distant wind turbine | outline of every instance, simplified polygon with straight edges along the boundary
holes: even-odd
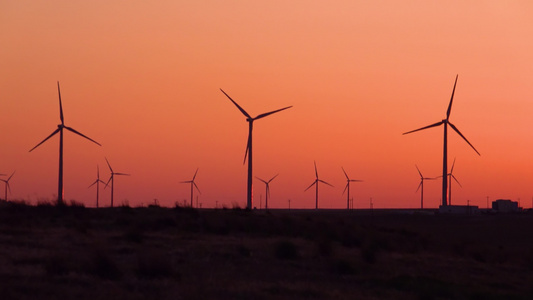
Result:
[[[87,188],[89,188],[96,184],[97,193],[96,194],[96,208],[99,208],[99,185],[100,183],[107,184],[101,180],[100,181],[99,172],[99,167],[97,164],[97,179]]]
[[[111,181],[111,207],[113,207],[114,199],[114,177],[115,175],[124,176],[130,176],[130,174],[114,172],[107,158],[105,158],[105,159],[110,170],[111,175],[105,187],[106,189],[109,184]]]
[[[315,195],[316,193],[315,205],[315,209],[318,209],[318,198],[319,193],[318,192],[318,188],[319,182],[326,184],[332,187],[334,186],[324,181],[319,179],[316,164],[316,160],[314,163],[315,171],[315,173],[316,177],[314,182],[307,188],[303,191],[306,191],[312,187],[314,184],[316,188],[316,190]]]
[[[274,180],[279,174],[276,175],[270,179],[271,180],[266,181],[256,176],[256,178],[266,184],[266,190],[265,194],[266,196],[265,209],[268,210],[268,201],[270,194],[270,190],[269,186],[270,182]]]
[[[423,209],[423,205],[424,201],[423,202],[424,190],[424,180],[433,180],[437,178],[428,178],[423,176],[417,165],[415,165],[416,168],[420,176],[421,181],[420,182],[416,191],[417,193],[419,189],[420,191],[421,189],[421,209]]]
[[[201,193],[198,187],[195,182],[195,179],[198,172],[198,167],[197,169],[192,179],[193,180],[187,181],[183,181],[180,183],[190,183],[191,187],[191,198],[190,203],[192,209],[193,206],[193,191],[194,193],[193,187],[195,187],[198,191],[201,195]]]
[[[55,131],[29,151],[31,152],[57,133],[61,134],[60,135],[59,148],[59,168],[58,191],[58,198],[57,205],[63,205],[64,203],[63,175],[63,129],[66,129],[93,142],[100,146],[102,146],[99,143],[84,135],[77,131],[72,128],[65,126],[64,121],[61,98],[59,82],[57,82],[59,99],[60,117],[61,123]]]
[[[442,183],[442,206],[447,206],[447,182],[446,177],[447,173],[447,131],[448,125],[462,137],[472,148],[479,156],[480,154],[475,148],[457,128],[449,121],[453,100],[455,90],[458,77],[457,74],[455,81],[453,89],[446,116],[446,118],[441,121],[418,129],[411,131],[403,133],[404,135],[407,134],[426,129],[439,126],[444,124],[444,132],[443,155],[443,160]]]
[[[240,110],[242,114],[246,116],[246,120],[249,124],[249,131],[247,145],[243,165],[246,161],[246,157],[248,156],[248,166],[247,189],[247,209],[252,209],[252,200],[253,196],[252,185],[253,174],[252,161],[252,137],[253,123],[254,121],[265,117],[278,112],[291,108],[292,106],[285,107],[277,110],[261,114],[253,118],[241,107],[227,94],[221,89],[220,89],[233,104]]]
[[[452,201],[451,203],[452,198],[451,195],[452,195],[451,191],[452,179],[453,178],[458,185],[462,188],[462,186],[455,176],[454,177],[453,172],[455,164],[456,159],[454,158],[450,172],[447,174],[448,184],[448,205],[452,205]]]
[[[8,189],[10,192],[10,189],[9,182],[15,173],[15,170],[9,177],[8,179],[0,179],[1,181],[5,183],[5,195],[4,199],[7,203],[8,200],[7,195],[8,193]]]
[[[364,182],[361,180],[354,180],[350,179],[343,167],[341,167],[345,176],[347,180],[347,183],[343,192],[343,195],[347,190],[347,208],[349,211],[350,207],[350,183],[353,182]]]

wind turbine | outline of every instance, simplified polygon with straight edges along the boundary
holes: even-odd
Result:
[[[314,185],[316,186],[316,194],[315,209],[318,209],[318,188],[319,182],[326,184],[332,187],[334,186],[324,181],[319,179],[316,165],[316,161],[314,162],[316,179],[315,180],[309,187],[304,190],[304,192],[306,191]]]
[[[276,175],[270,179],[271,180],[266,181],[256,176],[256,178],[263,182],[266,186],[266,190],[265,194],[266,196],[265,209],[268,210],[268,201],[270,194],[270,190],[269,186],[270,182],[274,180],[279,174]]]
[[[31,152],[57,133],[61,134],[60,135],[59,148],[59,167],[58,190],[58,200],[57,205],[63,205],[64,196],[63,181],[63,129],[66,129],[93,142],[100,146],[101,144],[75,130],[71,127],[65,126],[64,121],[61,98],[59,82],[57,82],[59,99],[60,116],[61,124],[59,124],[57,129],[51,134],[38,144],[28,152]]]
[[[5,183],[5,196],[4,200],[7,202],[8,201],[7,198],[8,190],[8,188],[10,192],[10,189],[9,182],[11,178],[12,178],[15,173],[15,170],[9,177],[8,179],[0,179],[2,181]]]
[[[442,206],[447,206],[447,182],[446,178],[447,172],[447,131],[448,125],[466,141],[479,156],[480,154],[475,148],[457,128],[449,121],[453,100],[455,90],[458,77],[457,74],[455,81],[451,97],[447,111],[446,118],[441,121],[418,129],[403,133],[404,135],[407,134],[426,129],[439,126],[444,124],[444,132],[443,155],[443,160],[442,183]]]
[[[349,177],[343,168],[344,167],[341,167],[345,176],[347,180],[347,184],[344,189],[343,194],[347,191],[347,208],[349,211],[350,207],[350,182],[364,182],[361,180],[353,180],[349,178]]]
[[[452,178],[458,183],[461,188],[462,188],[462,186],[455,176],[454,177],[453,172],[456,158],[455,160],[455,157],[450,171],[451,172],[447,174],[448,182],[448,204],[451,205],[451,190]]]
[[[200,190],[199,189],[194,180],[195,180],[196,176],[198,172],[198,167],[197,169],[192,179],[193,180],[187,181],[183,181],[180,183],[190,183],[191,185],[191,209],[193,206],[193,186],[197,189],[200,194],[201,194]]]
[[[96,196],[96,208],[100,207],[99,206],[99,183],[101,183],[105,184],[106,183],[101,180],[100,181],[99,172],[99,167],[97,164],[97,179],[87,188],[89,188],[96,184],[97,191]]]
[[[416,191],[417,193],[421,188],[421,209],[423,209],[423,205],[424,185],[424,180],[433,180],[437,178],[427,178],[423,176],[417,165],[415,165],[416,168],[420,176],[421,181],[420,182]]]
[[[252,185],[253,174],[252,161],[252,137],[253,123],[254,121],[265,117],[270,115],[287,109],[293,107],[291,106],[285,107],[277,110],[261,114],[253,118],[241,107],[227,94],[221,89],[220,89],[229,99],[241,112],[246,118],[246,120],[249,124],[249,131],[247,145],[244,158],[243,165],[246,161],[247,156],[248,158],[248,166],[247,189],[247,209],[252,209],[252,200],[253,196]]]
[[[114,195],[114,175],[125,176],[130,176],[130,174],[129,174],[114,172],[110,164],[107,159],[106,157],[105,159],[106,161],[111,173],[110,177],[107,183],[106,184],[105,188],[107,188],[107,187],[111,181],[111,207],[113,207]]]

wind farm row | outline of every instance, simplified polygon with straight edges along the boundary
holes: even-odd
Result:
[[[455,159],[450,172],[447,165],[448,154],[447,137],[448,125],[479,155],[478,151],[449,119],[451,114],[453,101],[458,78],[458,76],[456,76],[445,119],[436,123],[414,130],[403,133],[404,135],[443,125],[444,133],[442,175],[437,177],[424,177],[417,165],[416,168],[420,176],[421,181],[416,191],[421,190],[421,198],[420,208],[424,208],[424,180],[434,180],[438,178],[442,178],[442,189],[441,206],[451,205],[451,180],[454,179],[460,186],[460,184],[453,174],[453,170],[455,163]],[[288,106],[275,110],[260,114],[255,117],[253,117],[223,90],[219,89],[234,105],[245,117],[248,124],[248,135],[244,157],[243,164],[247,164],[246,197],[246,208],[250,209],[254,208],[253,197],[253,181],[254,177],[253,172],[253,122],[279,112],[292,108],[292,106]],[[34,147],[29,150],[30,153],[55,135],[59,134],[59,164],[57,198],[57,204],[60,205],[64,204],[63,163],[63,150],[64,138],[63,134],[65,129],[99,146],[103,146],[95,140],[66,125],[65,124],[61,94],[59,82],[57,82],[59,105],[60,123],[53,132]],[[131,174],[115,172],[106,157],[105,159],[110,172],[110,178],[106,181],[101,181],[99,167],[97,164],[97,175],[96,179],[89,187],[96,185],[96,206],[100,207],[99,193],[100,183],[104,184],[106,188],[110,185],[111,193],[110,206],[114,206],[114,176],[127,176]],[[314,162],[315,175],[315,179],[304,191],[304,192],[315,186],[315,209],[319,209],[319,185],[322,184],[332,187],[333,185],[319,178],[316,162]],[[350,210],[350,201],[354,201],[350,196],[350,183],[362,182],[362,180],[351,179],[342,166],[341,168],[343,173],[346,178],[347,182],[342,194],[346,194],[346,208]],[[190,184],[190,206],[193,207],[194,193],[195,190],[201,194],[200,190],[195,180],[198,174],[198,167],[191,180],[180,182]],[[277,174],[268,180],[257,177],[255,178],[265,184],[265,208],[268,208],[268,201],[270,197],[270,183],[280,174]],[[14,173],[6,179],[1,179],[5,184],[5,199],[7,199],[7,193],[10,188],[9,183]]]

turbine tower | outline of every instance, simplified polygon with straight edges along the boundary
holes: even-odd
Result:
[[[481,155],[475,148],[457,128],[449,120],[451,112],[454,94],[458,77],[457,74],[455,81],[451,97],[447,111],[446,118],[441,121],[418,129],[403,133],[404,135],[430,128],[439,126],[444,124],[444,132],[443,155],[443,160],[442,183],[442,206],[447,206],[447,182],[446,177],[447,173],[447,133],[448,125],[467,142],[478,155]]]
[[[423,202],[424,188],[424,180],[433,180],[436,178],[427,178],[423,176],[417,165],[415,165],[416,168],[420,176],[421,181],[420,182],[416,191],[414,192],[418,192],[418,190],[421,190],[421,209],[423,209],[423,205],[424,201]]]
[[[241,112],[246,118],[246,120],[249,124],[249,131],[247,145],[244,158],[243,165],[246,161],[247,156],[248,158],[248,166],[247,189],[247,209],[252,209],[252,200],[253,196],[252,185],[253,173],[252,162],[252,137],[253,123],[254,121],[265,117],[278,112],[291,108],[292,106],[285,107],[277,110],[261,114],[253,118],[241,107],[227,94],[221,89],[220,89],[226,96]]]
[[[347,179],[347,183],[343,192],[343,195],[347,190],[347,208],[349,211],[350,207],[350,183],[353,182],[364,182],[361,180],[353,180],[349,178],[349,177],[343,168],[344,167],[341,167],[346,178]]]
[[[5,183],[5,195],[4,199],[7,203],[8,199],[7,200],[8,189],[10,192],[10,187],[9,182],[15,173],[15,170],[9,177],[8,179],[0,179],[1,181]]]
[[[274,180],[279,174],[276,175],[270,179],[271,180],[266,181],[256,176],[256,178],[266,184],[266,190],[265,194],[266,196],[265,209],[268,210],[268,201],[270,194],[270,190],[269,186],[270,182]]]
[[[111,207],[113,207],[114,199],[114,177],[115,175],[124,176],[130,176],[130,174],[129,174],[114,172],[110,164],[107,159],[106,157],[105,159],[106,161],[111,173],[110,177],[107,183],[106,184],[105,188],[107,188],[107,187],[111,181]]]
[[[100,144],[92,139],[69,127],[64,125],[64,119],[62,107],[61,97],[60,90],[59,81],[57,82],[59,99],[60,116],[61,124],[58,125],[58,128],[42,141],[30,150],[28,151],[31,152],[57,133],[59,133],[60,137],[59,146],[59,167],[58,190],[58,196],[57,205],[64,205],[63,173],[63,129],[66,129],[97,144],[97,145],[101,146]]]
[[[183,181],[180,183],[190,183],[191,187],[191,198],[190,203],[192,209],[193,206],[193,187],[195,187],[198,191],[201,195],[201,193],[198,187],[195,182],[195,179],[198,172],[198,167],[197,169],[192,179],[193,180],[187,181]]]
[[[89,188],[96,184],[97,193],[96,194],[96,208],[99,208],[99,184],[101,183],[105,184],[106,183],[101,180],[100,181],[99,172],[99,167],[97,164],[97,179],[87,188]]]
[[[319,179],[316,164],[316,160],[314,163],[315,171],[315,173],[316,177],[314,182],[307,188],[303,191],[305,192],[306,191],[314,185],[315,185],[316,189],[315,209],[318,209],[318,188],[319,182],[326,184],[332,187],[334,186],[324,181]]]

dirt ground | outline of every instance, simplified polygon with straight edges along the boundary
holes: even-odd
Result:
[[[186,208],[135,208],[125,207],[96,209],[79,207],[29,206],[3,202],[0,206],[0,295],[4,299],[314,299],[533,299],[533,215],[525,213],[512,215],[449,216],[387,211],[301,211],[295,210],[247,211],[239,209],[197,210]]]

